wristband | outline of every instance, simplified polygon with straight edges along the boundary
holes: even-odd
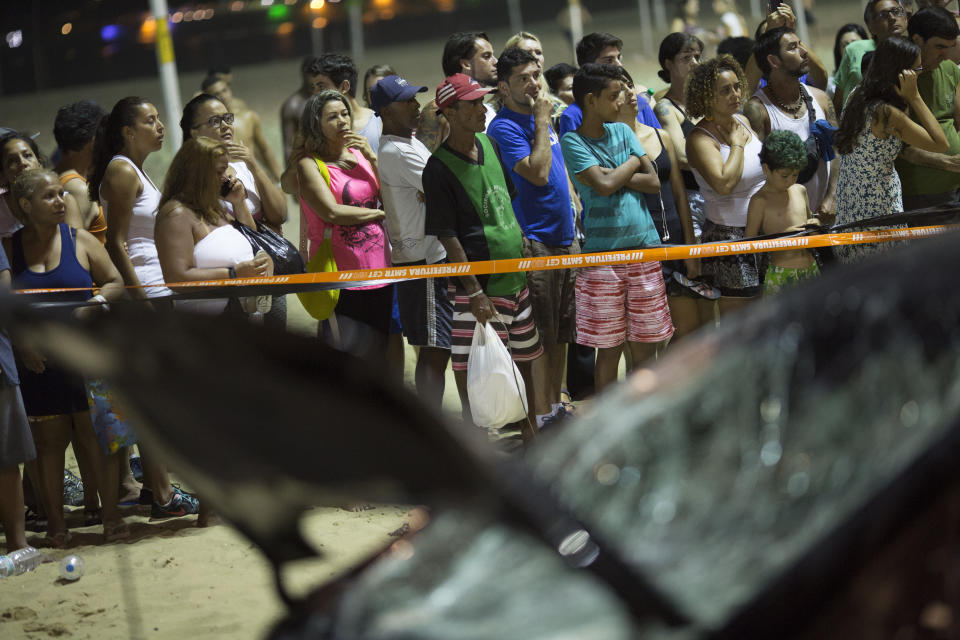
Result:
[[[227,268],[228,270],[228,277],[231,279],[235,279],[237,276],[235,268],[231,266]]]
[[[100,304],[101,308],[105,311],[109,311],[110,306],[106,298],[101,294],[97,294],[90,299],[93,301],[95,301]]]
[[[744,149],[744,145],[731,145],[731,148],[741,148],[742,150]]]
[[[483,289],[482,288],[472,293],[468,294],[468,298],[474,298],[484,293]]]

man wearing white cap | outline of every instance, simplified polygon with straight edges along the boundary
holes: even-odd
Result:
[[[482,133],[486,126],[484,97],[490,90],[464,74],[453,74],[436,89],[436,105],[450,123],[450,135],[433,154],[424,169],[423,183],[426,200],[426,234],[438,236],[451,263],[523,257],[523,236],[511,204],[516,191],[500,157],[496,142]],[[451,354],[465,419],[470,416],[466,388],[466,372],[471,340],[476,322],[493,322],[521,371],[538,425],[552,413],[545,394],[546,375],[542,348],[534,322],[525,273],[519,272],[480,276],[468,275],[452,279],[454,302]],[[533,430],[522,426],[523,437],[528,440],[534,436]]]

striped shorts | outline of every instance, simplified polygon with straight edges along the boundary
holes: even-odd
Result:
[[[577,343],[588,347],[609,348],[620,346],[625,342],[653,343],[665,341],[671,337],[674,331],[666,297],[666,291],[660,262],[646,262],[642,263],[581,268],[577,276],[576,289]]]
[[[526,362],[534,360],[544,352],[534,322],[528,287],[524,287],[519,293],[508,296],[488,296],[501,318],[492,320],[500,340],[510,349],[514,362]],[[451,342],[451,362],[454,371],[466,371],[475,327],[477,322],[470,309],[470,300],[465,291],[455,291],[452,284],[448,292],[454,303]]]

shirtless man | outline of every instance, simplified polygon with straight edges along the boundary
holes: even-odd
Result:
[[[221,76],[207,76],[201,86],[203,91],[218,98],[235,115],[234,128],[234,136],[242,143],[252,148],[274,183],[278,182],[282,171],[280,166],[263,133],[260,117],[257,113],[247,108],[241,101],[234,98],[229,83]]]
[[[334,89],[338,91],[346,97],[353,117],[353,131],[365,137],[369,143],[374,153],[378,153],[382,124],[380,118],[375,115],[373,111],[357,101],[358,73],[354,61],[347,55],[330,53],[321,55],[319,59],[320,73],[316,79],[318,90]]]
[[[820,224],[812,215],[806,189],[803,185],[797,184],[799,173],[806,164],[806,145],[795,132],[785,130],[774,130],[766,137],[760,156],[767,183],[750,199],[745,234],[746,238],[799,230],[807,223]],[[805,249],[778,252],[770,253],[770,263],[765,274],[763,295],[777,294],[784,287],[818,275],[819,269],[812,253]]]
[[[320,90],[317,83],[321,70],[319,64],[319,56],[306,56],[301,63],[301,87],[288,97],[281,106],[281,121],[284,155],[285,162],[289,162],[290,155],[294,147],[294,143],[305,103],[308,98]]]

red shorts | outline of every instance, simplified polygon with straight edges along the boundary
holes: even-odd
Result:
[[[582,268],[578,271],[576,286],[577,342],[585,346],[599,348],[610,348],[622,345],[625,341],[645,343],[661,342],[670,338],[674,331],[666,296],[666,290],[659,261],[633,264],[615,265]]]

